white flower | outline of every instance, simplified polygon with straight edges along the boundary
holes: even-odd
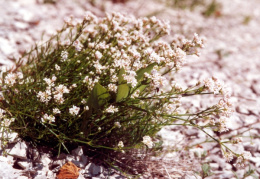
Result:
[[[120,122],[115,122],[114,125],[119,128],[121,127],[121,126]]]
[[[82,104],[86,104],[87,102],[84,98],[81,102]]]
[[[43,79],[49,87],[55,86],[54,85],[54,83],[56,80],[57,79],[56,76],[52,76],[52,79],[48,78],[45,78]]]
[[[143,139],[143,141],[142,141],[144,144],[148,146],[148,148],[152,148],[153,147],[153,143],[150,136],[144,136]]]
[[[204,48],[204,46],[203,42],[204,44],[203,39],[200,38],[197,33],[194,33],[194,35],[193,39],[194,43],[196,43],[198,45],[202,48]]]
[[[85,105],[84,110],[88,111],[90,109],[88,108],[90,107],[86,106]]]
[[[227,125],[227,118],[223,116],[222,115],[219,119],[219,124],[220,124],[219,128],[219,132],[224,132],[230,130],[228,129],[226,123]]]
[[[135,98],[139,97],[140,91],[141,90],[136,90],[131,96],[131,98]]]
[[[71,85],[71,88],[76,88],[77,87],[77,83],[76,85],[75,83]]]
[[[77,116],[80,110],[80,108],[76,106],[73,105],[73,107],[69,109],[69,113],[75,116],[76,114]]]
[[[92,13],[89,11],[88,10],[85,14],[84,19],[87,21],[97,22],[98,21],[96,16]]]
[[[58,72],[60,70],[60,66],[56,64],[55,63],[55,68]]]
[[[6,111],[0,108],[0,119],[2,119],[6,116],[3,114],[7,112]]]
[[[159,88],[160,90],[162,86],[163,88],[166,84],[166,78],[160,74],[157,70],[152,70],[151,73],[151,80],[152,80],[151,84],[151,88],[155,89]]]
[[[124,146],[123,142],[121,141],[119,141],[118,146],[119,148],[123,148]]]
[[[179,92],[181,92],[185,89],[184,88],[181,84],[177,83],[174,81],[171,82],[171,87],[175,90]]]
[[[55,91],[56,89],[55,94],[61,93],[59,94],[68,93],[69,93],[69,89],[65,86],[61,84],[59,86],[55,87]]]
[[[114,74],[111,78],[111,82],[117,82],[118,81],[118,77],[115,75]]]
[[[134,71],[128,71],[126,75],[125,73],[123,76],[125,81],[126,80],[129,85],[130,83],[132,87],[135,87],[137,85],[137,81],[135,77],[136,76],[136,72]]]
[[[233,144],[237,144],[242,142],[243,141],[241,137],[235,137],[237,138],[233,138],[232,141]]]
[[[250,152],[246,151],[245,150],[242,154],[242,156],[244,159],[245,160],[249,160],[252,156]]]
[[[55,122],[55,117],[52,115],[44,114],[44,115],[41,119],[41,120],[43,123],[48,122],[48,123]]]
[[[65,23],[69,26],[75,27],[77,25],[81,23],[79,19],[76,19],[72,16],[64,18]]]
[[[110,83],[108,86],[109,91],[117,92],[117,86],[114,84]]]
[[[176,62],[175,60],[176,66],[179,70],[182,66],[183,65],[186,63],[186,54],[182,49],[178,48],[175,50],[175,56]]]
[[[227,152],[226,154],[225,152],[224,158],[225,158],[227,162],[229,162],[233,160],[233,154],[231,152]]]
[[[95,67],[96,71],[97,74],[101,74],[103,69],[105,69],[105,66],[102,66],[98,61],[93,63],[95,64],[93,66]]]
[[[97,51],[95,53],[95,58],[98,60],[100,60],[102,57],[103,56],[101,52]]]
[[[252,157],[251,153],[247,151],[245,151],[241,153],[241,155],[237,158],[236,165],[238,167],[244,167],[245,164],[244,163]]]
[[[222,98],[224,99],[220,99],[217,105],[222,111],[222,115],[224,115],[224,116],[228,117],[233,113],[233,109],[232,108],[233,104],[230,102],[228,98]]]
[[[81,51],[83,47],[83,46],[79,40],[75,40],[77,41],[74,41],[73,46],[75,47],[76,51]]]
[[[63,94],[59,93],[55,95],[54,96],[55,103],[56,102],[60,104],[62,104],[64,101]]]
[[[54,114],[60,114],[61,112],[58,108],[54,108],[53,111]]]
[[[92,79],[88,77],[90,76],[86,76],[83,81],[85,83],[87,83]]]
[[[11,73],[7,74],[7,76],[5,78],[5,84],[9,85],[7,86],[12,86],[16,83],[17,75],[13,73]]]
[[[107,113],[113,113],[118,112],[118,108],[116,108],[112,105],[111,105],[104,111]]]
[[[204,81],[204,85],[211,91],[213,91],[214,94],[218,94],[219,92],[223,92],[222,89],[224,90],[224,83],[213,77],[209,79],[205,79]]]
[[[17,78],[22,79],[23,77],[23,73],[22,72],[18,72],[16,73],[17,77]]]
[[[8,127],[11,123],[12,122],[16,119],[14,118],[10,118],[12,119],[6,118],[4,118],[2,122],[2,124],[6,127]]]
[[[38,92],[37,97],[40,98],[40,101],[43,102],[47,104],[51,99],[51,91],[49,90],[47,90],[43,92],[42,91]]]
[[[68,58],[68,52],[66,51],[62,51],[61,54],[61,58],[63,62],[67,60]]]

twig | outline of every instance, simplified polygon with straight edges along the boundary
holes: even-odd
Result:
[[[168,172],[167,168],[166,168],[164,164],[163,166],[169,178],[170,179],[172,179]]]

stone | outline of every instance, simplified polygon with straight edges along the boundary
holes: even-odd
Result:
[[[25,142],[18,142],[14,145],[15,146],[11,148],[9,152],[8,150],[9,155],[11,155],[18,158],[22,159],[26,159],[27,157],[27,149],[28,147]]]
[[[21,168],[25,170],[25,169],[29,169],[29,168],[31,165],[31,163],[27,161],[18,161],[17,163]]]
[[[66,163],[66,160],[64,159],[62,160],[57,160],[53,161],[52,166],[52,167],[56,168],[58,165],[60,167]]]
[[[211,160],[216,162],[222,169],[225,168],[227,163],[226,163],[225,159],[220,157],[221,156],[215,155],[211,155],[210,158]]]
[[[80,168],[83,168],[87,165],[79,161],[75,160],[71,160],[71,162],[73,162],[76,166]]]
[[[14,132],[6,132],[8,131],[2,133],[1,131],[0,135],[1,139],[3,137],[5,139],[7,139],[9,144],[12,144],[18,142],[18,136],[17,138],[18,134]],[[2,141],[0,141],[1,146],[2,145]]]
[[[214,170],[218,170],[219,166],[219,164],[215,163],[210,163],[209,166],[210,164],[210,168],[212,168]]]
[[[28,179],[28,177],[24,176],[19,176],[19,179]]]
[[[20,22],[15,22],[14,25],[16,28],[25,30],[26,29],[30,26],[29,25],[28,23]]]
[[[72,151],[72,155],[76,156],[80,156],[83,155],[83,150],[81,146],[79,146],[79,147],[75,149]]]
[[[47,178],[54,178],[52,179],[56,178],[56,174],[55,174],[51,171],[49,169],[46,173]]]
[[[255,163],[255,167],[258,168],[260,168],[260,157],[251,157],[250,160],[251,161]]]
[[[67,155],[65,153],[61,153],[60,155],[56,157],[56,160],[59,160],[66,159]]]
[[[244,148],[245,150],[251,152],[252,153],[257,152],[258,147],[256,143],[253,143],[249,141],[247,142],[243,142]]]
[[[249,111],[245,105],[240,105],[236,107],[236,111],[239,113],[244,114],[249,114]]]
[[[228,163],[226,163],[225,168],[227,170],[232,170],[232,165]]]
[[[7,55],[9,55],[15,52],[14,47],[7,39],[0,37],[0,53],[1,51],[3,52]]]
[[[14,143],[18,142],[18,133],[14,132],[13,132],[9,134],[8,137],[9,138],[8,141],[10,143]]]
[[[48,154],[43,154],[41,158],[41,161],[44,167],[48,167],[51,162],[51,160]]]
[[[86,166],[88,162],[88,158],[84,155],[83,150],[83,149],[80,145],[79,147],[75,149],[72,152],[72,156],[73,154],[74,158],[71,156],[67,156],[68,158],[66,159],[71,161],[76,165],[81,168],[85,168],[85,166]]]
[[[34,168],[29,167],[26,171],[26,173],[27,171],[30,176],[35,176],[36,173],[37,175],[37,170]]]
[[[82,155],[81,157],[80,155],[80,161],[84,166],[87,165],[88,161],[88,158],[86,156]]]
[[[44,167],[42,163],[34,163],[34,165],[33,169],[36,170],[42,170]]]
[[[35,177],[33,178],[36,179],[54,179],[56,177],[54,173],[50,170],[48,169],[50,168],[44,168],[43,170],[39,171],[37,171],[37,173]]]
[[[22,8],[18,10],[18,12],[20,19],[26,22],[28,22],[32,21],[34,17],[33,13],[27,10],[28,9],[22,9]]]
[[[46,175],[43,175],[38,173],[34,178],[35,179],[46,179]]]
[[[3,156],[0,156],[0,162],[8,162],[8,158]]]
[[[29,148],[28,151],[28,156],[31,160],[35,161],[39,161],[40,159],[40,155],[38,150],[34,148]]]
[[[66,158],[67,163],[69,161],[75,160],[75,157],[72,155],[67,155]]]
[[[9,164],[8,161],[0,161],[0,174],[1,178],[6,179],[10,179],[19,178],[21,174],[20,175],[20,170],[14,169],[12,165]]]
[[[86,166],[85,170],[87,170],[90,174],[95,176],[101,174],[104,170],[105,169],[101,166],[95,165],[94,163],[90,163]]]
[[[254,83],[256,84],[252,84],[251,89],[254,93],[260,95],[260,83]]]
[[[79,175],[77,179],[85,179],[85,178],[82,173],[79,173]]]

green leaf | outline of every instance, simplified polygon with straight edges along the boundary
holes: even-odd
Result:
[[[144,75],[144,73],[146,73],[150,74],[153,68],[156,64],[157,63],[153,63],[149,65],[145,68],[143,68],[137,71],[136,75],[137,74],[136,80],[137,78],[137,82],[139,82],[143,79]]]
[[[157,63],[153,63],[149,65],[145,68],[143,68],[137,71],[137,77],[136,77],[138,84],[137,86],[140,86],[136,89],[131,89],[130,93],[132,94],[134,91],[139,90],[141,93],[147,86],[147,84],[141,85],[142,81],[144,77],[144,73],[152,74],[151,73],[152,69],[153,69],[156,64]]]
[[[117,95],[116,98],[116,102],[117,102],[127,97],[129,93],[130,88],[129,87],[127,84],[120,84],[118,87]]]
[[[129,92],[132,93],[134,89],[131,89],[131,92],[129,87],[126,83],[122,83],[124,82],[123,74],[125,74],[125,71],[122,67],[119,72],[118,78],[118,82],[119,86],[118,85],[118,90],[116,98],[116,102],[117,102],[125,98],[129,95]],[[157,63],[154,63],[149,65],[145,68],[138,70],[136,74],[137,74],[137,78],[136,76],[137,82],[139,82],[143,79],[144,75],[144,73],[148,73],[150,74],[153,68],[156,64]],[[145,89],[147,85],[142,85],[138,88],[140,92],[144,90]]]
[[[99,106],[102,106],[110,96],[110,95],[107,89],[98,83],[96,83],[91,93],[91,95],[89,99],[88,100],[88,105],[91,109],[92,106],[92,108],[96,108],[97,109],[101,107]]]
[[[203,173],[208,176],[209,174],[210,167],[209,164],[203,164],[202,167]]]
[[[121,68],[118,75],[118,84],[120,84],[124,81],[123,74],[125,74],[125,72],[124,68]]]
[[[125,72],[124,68],[121,68],[118,75],[118,85],[119,83],[116,97],[116,102],[117,102],[127,97],[129,93],[130,88],[129,87],[126,83],[127,82],[124,82],[123,74],[125,74]]]

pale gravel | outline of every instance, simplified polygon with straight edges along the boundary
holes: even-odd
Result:
[[[73,0],[75,1],[63,0],[58,0],[56,5],[48,4],[43,4],[34,0],[0,0],[0,63],[6,65],[12,64],[11,56],[18,57],[21,52],[28,49],[36,42],[46,39],[58,29],[62,27],[63,19],[71,15],[77,17],[81,17],[87,9],[99,16],[103,16],[104,12],[100,10],[102,8],[109,12],[115,11],[131,13],[137,16],[143,16],[151,14],[156,11],[163,10],[156,15],[162,19],[168,19],[176,32],[189,36],[196,32],[201,36],[205,36],[207,39],[204,50],[199,58],[192,58],[179,74],[177,74],[175,78],[183,83],[188,83],[209,77],[215,76],[222,80],[231,88],[236,111],[228,125],[233,129],[239,129],[234,134],[245,131],[249,126],[252,127],[251,132],[244,133],[243,136],[248,136],[254,134],[259,136],[260,128],[260,32],[260,15],[259,11],[260,7],[260,2],[256,0],[245,1],[241,0],[235,0],[231,1],[219,0],[223,5],[221,13],[222,17],[214,17],[206,18],[196,11],[194,12],[175,10],[163,6],[163,4],[157,4],[154,0],[145,1],[131,1],[125,4],[113,4],[109,1],[97,1],[97,7],[92,6],[87,1]],[[244,148],[251,150],[253,155],[251,163],[260,173],[260,143],[259,139],[252,139],[244,137]],[[230,178],[231,176],[229,164],[224,163],[219,154],[216,148],[215,154],[211,156],[214,162],[228,168],[223,171],[219,171],[217,176],[226,177]],[[198,106],[206,106],[210,103],[214,102],[214,98],[197,98],[193,103]],[[165,139],[168,144],[172,140],[191,135],[184,132],[177,131],[173,128],[174,132],[171,139]],[[192,140],[193,143],[202,141],[206,136],[201,133],[195,131],[197,138]],[[244,16],[251,16],[251,20],[248,25],[243,24]],[[212,145],[206,145],[205,148],[211,150]],[[244,169],[236,173],[243,175]],[[161,133],[169,134],[166,130]],[[217,50],[222,55],[217,55]],[[46,35],[41,39],[43,33]],[[186,131],[192,132],[191,129],[187,130]],[[255,123],[253,126],[249,125]],[[242,127],[248,125],[248,127]]]

